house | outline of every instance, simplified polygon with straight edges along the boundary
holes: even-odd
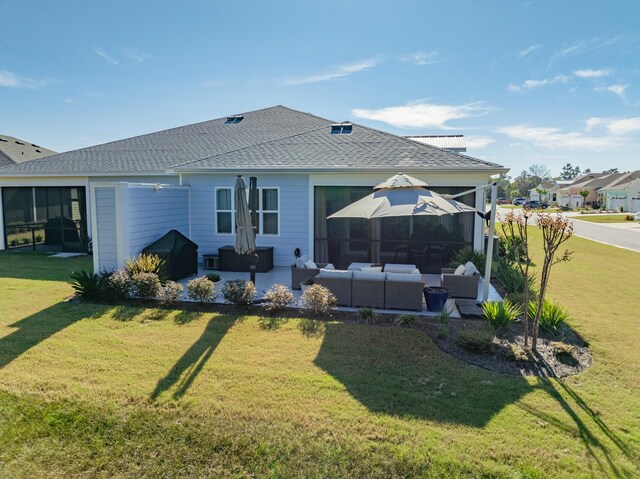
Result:
[[[624,212],[640,212],[640,170],[636,170],[625,174],[621,177],[617,178],[606,185],[599,190],[601,196],[601,200],[605,205],[606,209]]]
[[[578,178],[570,184],[558,189],[560,196],[560,206],[568,206],[575,208],[586,206],[599,207],[602,199],[598,192],[601,188],[625,175],[621,173],[589,173]],[[580,193],[584,191],[588,192],[584,198]]]
[[[20,163],[31,160],[48,156],[55,154],[55,152],[32,143],[24,141],[14,137],[5,135],[0,135],[0,167]]]
[[[347,122],[338,123],[282,106],[277,106],[89,147],[23,163],[0,168],[0,180],[4,217],[0,217],[3,233],[0,248],[12,247],[10,237],[17,228],[37,224],[43,229],[43,248],[76,251],[85,250],[92,239],[95,270],[117,268],[170,229],[177,229],[199,245],[199,258],[234,242],[235,210],[233,187],[237,175],[256,176],[259,188],[257,246],[273,247],[274,265],[289,266],[297,248],[318,262],[332,261],[337,266],[368,258],[374,244],[385,261],[405,261],[413,240],[442,253],[433,260],[435,267],[446,262],[453,251],[464,247],[483,248],[483,220],[471,212],[448,217],[388,218],[375,227],[365,220],[327,220],[327,216],[370,193],[374,185],[401,171],[426,181],[435,192],[455,194],[489,183],[490,176],[508,171],[503,166]],[[456,198],[483,211],[486,205],[483,189]]]
[[[532,201],[543,201],[551,203],[557,203],[557,191],[560,182],[552,181],[548,181],[539,184],[536,187],[529,190],[529,199]]]

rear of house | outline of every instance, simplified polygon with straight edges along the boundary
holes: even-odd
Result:
[[[175,228],[199,245],[199,258],[235,241],[235,209],[233,187],[237,175],[256,176],[259,189],[257,245],[273,247],[274,265],[286,266],[292,262],[295,248],[320,262],[330,261],[339,266],[368,258],[375,247],[385,261],[406,261],[412,247],[430,246],[441,254],[432,260],[434,268],[456,250],[467,246],[479,249],[483,246],[483,221],[472,212],[443,218],[388,218],[375,227],[365,220],[326,220],[327,216],[371,192],[374,185],[401,171],[423,180],[436,192],[457,193],[488,184],[490,176],[508,171],[502,166],[355,124],[334,122],[281,106],[264,109],[64,153],[0,169],[0,186],[2,197],[0,248],[27,247],[50,250],[86,251],[92,244],[95,270],[116,268],[169,230]],[[483,212],[486,198],[483,192],[468,194],[458,199]]]

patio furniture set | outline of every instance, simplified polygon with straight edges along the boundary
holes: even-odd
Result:
[[[301,289],[301,283],[308,279],[313,279],[314,283],[324,286],[332,292],[340,306],[422,311],[426,277],[412,264],[395,264],[377,265],[369,263],[352,263],[347,270],[335,270],[331,264],[317,264],[300,257],[291,267],[291,289]],[[440,286],[449,290],[449,296],[453,298],[476,298],[480,276],[474,265],[470,262],[455,269],[443,268]]]

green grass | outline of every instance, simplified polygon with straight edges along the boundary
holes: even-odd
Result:
[[[622,223],[630,221],[625,219],[628,214],[597,214],[589,215],[585,214],[572,218],[574,219],[596,223]]]
[[[277,328],[263,328],[258,317],[183,312],[63,302],[73,292],[65,280],[71,270],[91,267],[89,258],[55,259],[19,252],[0,253],[0,477],[554,477],[632,477],[640,473],[640,363],[637,345],[640,340],[633,283],[616,281],[631,267],[640,267],[640,254],[575,238],[568,245],[577,251],[573,262],[554,266],[550,296],[571,311],[574,326],[590,343],[596,361],[588,371],[564,381],[502,376],[463,363],[441,352],[423,333],[410,329],[293,319],[281,322]]]

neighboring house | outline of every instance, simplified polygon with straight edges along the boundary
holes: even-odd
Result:
[[[601,200],[598,193],[601,188],[625,175],[621,173],[590,173],[578,178],[573,182],[565,187],[559,188],[560,200],[560,205],[574,208],[586,206],[599,207]],[[580,193],[587,190],[588,194],[585,198]]]
[[[640,212],[640,169],[626,174],[621,177],[616,179],[603,187],[599,191],[601,196],[601,200],[605,205],[606,209],[627,212]]]
[[[559,190],[564,187],[572,183],[575,180],[552,180],[541,184],[530,190],[529,200],[534,201],[544,201],[553,204],[558,204]],[[544,191],[541,195],[538,191],[540,190]]]
[[[466,152],[466,143],[463,135],[419,135],[415,136],[405,136],[405,138],[440,148],[460,153]]]
[[[388,218],[376,225],[361,219],[327,221],[327,216],[371,192],[374,185],[401,171],[426,181],[434,191],[453,194],[487,184],[491,176],[509,171],[502,166],[355,124],[335,122],[281,106],[268,108],[94,146],[0,169],[0,186],[3,202],[1,248],[6,248],[11,225],[45,220],[46,224],[44,243],[47,249],[82,250],[92,240],[95,270],[117,268],[170,229],[177,229],[198,244],[200,258],[234,242],[235,206],[233,187],[237,175],[256,176],[259,188],[257,245],[274,247],[274,265],[287,266],[293,261],[296,247],[319,262],[330,261],[342,268],[351,261],[366,260],[375,245],[385,263],[406,260],[415,240],[431,258],[434,268],[446,262],[453,251],[463,247],[483,247],[483,220],[471,212],[444,217]],[[484,189],[457,199],[482,210],[486,207]]]
[[[57,153],[53,151],[42,147],[10,136],[0,135],[0,167],[20,163],[27,161],[52,155]]]

